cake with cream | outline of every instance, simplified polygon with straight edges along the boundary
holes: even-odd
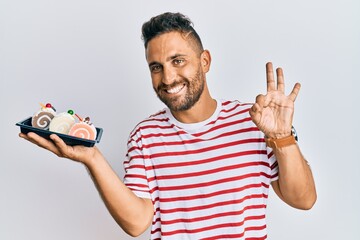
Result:
[[[33,127],[40,129],[48,130],[49,128],[50,123],[52,120],[56,115],[56,111],[54,107],[49,103],[48,103],[45,105],[44,105],[40,103],[41,109],[35,113],[32,117],[31,123]]]
[[[71,110],[67,111],[69,112],[64,112],[57,115],[52,119],[50,123],[49,128],[50,131],[64,134],[68,134],[70,130],[70,129],[76,122],[75,115],[74,117],[74,112]]]
[[[72,136],[91,140],[95,140],[96,138],[97,132],[95,126],[90,122],[90,118],[88,117],[87,117],[84,119],[83,119],[76,114],[75,114],[78,118],[81,121],[79,122],[74,124],[71,128],[69,132],[69,135]]]
[[[79,115],[75,114],[73,110],[67,110],[69,111],[57,114],[55,109],[49,102],[45,105],[40,103],[41,109],[32,116],[31,123],[33,127],[57,133],[65,134],[71,136],[79,138],[91,140],[95,140],[97,136],[97,130],[93,123],[91,122],[89,116],[83,119]]]

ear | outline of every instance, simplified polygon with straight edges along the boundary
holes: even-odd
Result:
[[[206,73],[210,70],[211,60],[211,55],[209,51],[208,50],[204,50],[201,54],[200,58],[201,62],[202,69],[204,73]]]

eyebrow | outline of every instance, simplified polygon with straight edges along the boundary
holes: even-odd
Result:
[[[175,59],[179,57],[183,57],[187,55],[183,54],[174,54],[176,55],[171,56],[166,59],[167,61]]]
[[[166,58],[166,61],[169,61],[175,59],[179,57],[183,57],[188,55],[185,54],[175,54]],[[152,62],[151,62],[147,65],[150,67],[151,67],[158,64],[163,65],[159,63],[160,62],[154,61]]]

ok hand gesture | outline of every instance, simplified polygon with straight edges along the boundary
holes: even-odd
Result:
[[[291,93],[287,97],[284,92],[285,89],[283,72],[281,68],[276,68],[276,73],[277,83],[275,83],[272,63],[270,62],[266,64],[267,88],[266,96],[261,94],[256,97],[256,102],[250,110],[250,114],[253,121],[262,132],[269,138],[281,138],[289,136],[291,134],[292,122],[294,110],[294,103],[299,91],[301,87],[299,83],[295,84]]]

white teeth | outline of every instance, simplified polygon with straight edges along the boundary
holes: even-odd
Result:
[[[179,86],[166,90],[167,93],[174,94],[180,92],[180,91],[184,86],[185,85],[180,85],[182,86]]]

